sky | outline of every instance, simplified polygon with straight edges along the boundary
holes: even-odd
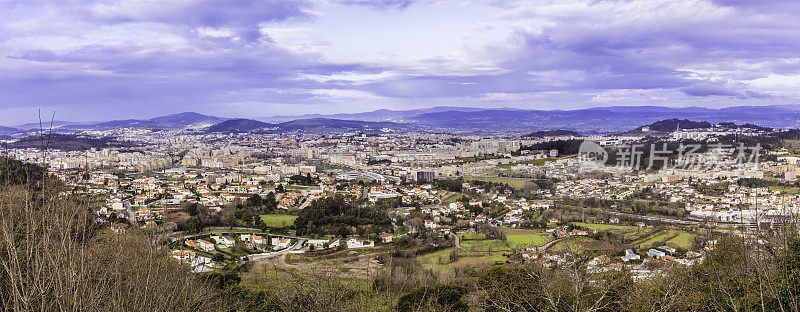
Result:
[[[46,120],[55,112],[55,120],[88,121],[152,117],[188,111],[227,117],[260,117],[317,113],[361,112],[385,108],[397,110],[439,106],[501,107],[535,109],[574,109],[605,106],[634,105],[723,107],[746,105],[800,104],[800,0],[562,0],[558,1],[452,0],[74,0],[0,0],[0,124],[13,125],[38,120],[39,109]]]

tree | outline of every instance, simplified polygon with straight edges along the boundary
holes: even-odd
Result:
[[[461,285],[445,284],[441,284],[431,287],[418,287],[405,294],[398,299],[397,307],[397,311],[401,312],[424,311],[438,310],[439,311],[467,311],[468,307],[461,298],[467,293],[467,288]]]
[[[251,194],[247,199],[245,203],[246,207],[259,207],[265,204],[263,200],[260,196],[256,194]]]
[[[183,266],[170,257],[167,249],[152,243],[159,237],[158,233],[146,232],[133,227],[127,228],[123,235],[108,231],[99,231],[87,206],[86,198],[63,196],[61,190],[46,190],[39,200],[32,200],[30,189],[5,187],[0,190],[0,311],[145,311],[228,310],[216,299],[218,294],[201,282]],[[136,289],[149,291],[132,291]]]

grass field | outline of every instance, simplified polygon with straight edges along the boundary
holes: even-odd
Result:
[[[482,240],[486,238],[486,234],[484,233],[472,232],[474,233],[462,233],[458,234],[459,238],[462,240]]]
[[[519,164],[528,164],[536,166],[540,166],[545,164],[547,162],[556,160],[556,158],[545,158],[543,159],[538,159],[526,161],[518,163],[501,164],[496,166],[496,167],[506,169],[510,168]]]
[[[479,181],[483,181],[495,183],[507,184],[512,187],[517,188],[522,188],[525,182],[531,181],[528,179],[518,178],[496,177],[489,177],[469,176],[465,176],[464,179],[466,181],[472,181],[476,180]]]
[[[638,248],[650,248],[665,245],[676,248],[690,249],[692,245],[694,235],[692,233],[680,230],[662,230],[651,228],[640,228],[636,226],[626,226],[607,224],[596,224],[573,222],[574,225],[589,229],[593,229],[599,231],[607,231],[615,233],[622,236],[628,240],[632,241],[632,245]]]
[[[591,245],[597,241],[593,239],[586,237],[570,237],[556,243],[548,249],[557,252],[570,252],[581,253],[586,251],[592,249]]]
[[[417,260],[423,268],[432,270],[436,275],[453,277],[455,269],[474,267],[478,266],[491,265],[498,261],[504,261],[507,259],[499,254],[487,255],[480,255],[468,254],[460,250],[456,250],[457,260],[451,262],[451,256],[453,252],[453,248],[449,248],[419,256]]]
[[[276,214],[266,214],[260,216],[263,221],[267,226],[272,227],[283,227],[292,226],[297,216],[290,215]]]
[[[461,242],[461,246],[466,249],[474,251],[501,251],[510,250],[511,248],[507,245],[505,241],[497,239],[491,240],[467,240]]]
[[[548,250],[558,252],[568,252],[578,254],[582,254],[593,251],[608,252],[612,252],[613,250],[612,246],[608,243],[603,241],[599,241],[588,237],[570,237],[556,243]]]
[[[665,245],[675,248],[691,249],[694,235],[685,231],[677,230],[663,230],[633,243],[641,248],[650,248]]]
[[[216,235],[230,235],[230,233],[251,233],[255,232],[251,230],[235,229],[216,229],[212,230],[203,231],[203,234],[204,233]]]
[[[463,197],[464,196],[458,193],[456,193],[446,197],[443,199],[443,203],[449,204],[450,203],[462,200]]]
[[[542,231],[536,230],[508,229],[503,229],[503,231],[506,235],[506,240],[509,246],[513,248],[523,248],[532,245],[538,246],[542,246],[551,240],[551,235]]]
[[[608,231],[620,235],[625,238],[632,241],[640,240],[647,237],[658,230],[651,228],[641,228],[637,226],[629,226],[609,224],[598,224],[586,223],[574,222],[571,224],[578,226],[589,229],[600,231]]]
[[[800,188],[796,187],[782,186],[768,186],[769,190],[774,191],[774,190],[778,190],[782,193],[780,194],[788,195],[792,195],[800,193]]]
[[[594,229],[600,231],[616,229],[634,228],[636,227],[628,226],[620,226],[612,224],[596,224],[590,223],[572,222],[573,225],[589,229]]]

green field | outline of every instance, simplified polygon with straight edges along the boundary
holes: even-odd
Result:
[[[541,231],[533,230],[509,229],[503,229],[503,231],[506,235],[506,240],[509,246],[513,248],[523,248],[531,245],[538,246],[542,246],[548,242],[549,242],[552,236],[549,234]]]
[[[548,250],[555,252],[566,252],[578,254],[582,254],[593,251],[606,252],[610,252],[614,251],[612,246],[607,242],[600,241],[587,237],[569,237],[556,243]]]
[[[784,186],[768,186],[769,190],[774,191],[774,190],[778,190],[784,195],[792,195],[800,193],[800,188],[796,187]]]
[[[685,231],[677,230],[663,230],[655,233],[634,243],[641,248],[650,248],[665,245],[675,248],[691,249],[694,235]]]
[[[625,238],[633,241],[642,239],[652,234],[658,230],[651,228],[641,228],[637,226],[629,226],[609,224],[597,224],[587,223],[573,222],[572,224],[583,228],[595,230],[600,231],[608,231],[619,235]]]
[[[462,241],[461,244],[462,247],[468,250],[475,251],[492,251],[490,252],[510,250],[508,246],[505,241],[497,239],[493,239],[491,240],[470,240]]]
[[[468,268],[479,266],[488,266],[493,264],[498,261],[504,261],[507,259],[499,254],[487,255],[478,255],[472,254],[456,249],[456,260],[451,262],[451,255],[453,255],[453,248],[449,248],[422,255],[416,258],[421,266],[432,271],[436,274],[442,276],[453,277],[455,269]]]
[[[507,169],[520,164],[530,164],[536,166],[541,166],[545,164],[547,162],[554,161],[557,159],[555,158],[546,158],[542,159],[537,159],[516,163],[502,164],[495,166],[499,168]]]
[[[454,202],[461,201],[464,197],[464,196],[458,193],[456,193],[446,197],[443,199],[443,203],[448,204]]]
[[[203,231],[204,234],[223,235],[231,235],[231,233],[251,233],[255,232],[251,230],[237,229],[215,229],[213,230],[209,230]]]
[[[496,177],[488,177],[470,176],[466,176],[462,178],[466,181],[483,181],[490,182],[494,183],[507,184],[512,187],[517,188],[522,188],[525,182],[531,181],[528,179],[518,178]]]
[[[285,227],[292,226],[297,216],[290,215],[276,214],[266,214],[260,216],[262,220],[267,226],[272,227]]]
[[[594,229],[600,231],[616,229],[618,229],[637,228],[633,226],[621,226],[610,224],[598,224],[588,223],[576,222],[572,222],[573,225],[589,229]]]
[[[612,232],[632,241],[632,245],[638,248],[650,248],[665,245],[675,248],[691,249],[694,235],[692,233],[681,230],[662,230],[651,228],[640,228],[636,226],[627,226],[607,224],[597,224],[574,222],[571,224],[589,229],[593,229],[599,231],[607,231]]]
[[[474,233],[462,233],[458,234],[459,238],[463,241],[464,240],[482,240],[486,238],[486,234],[484,233],[472,232]]]

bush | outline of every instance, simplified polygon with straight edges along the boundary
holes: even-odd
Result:
[[[442,284],[431,287],[418,287],[405,294],[398,299],[397,310],[400,312],[423,311],[437,310],[452,311],[467,311],[468,307],[461,299],[467,291],[466,287],[460,285],[446,284]]]

